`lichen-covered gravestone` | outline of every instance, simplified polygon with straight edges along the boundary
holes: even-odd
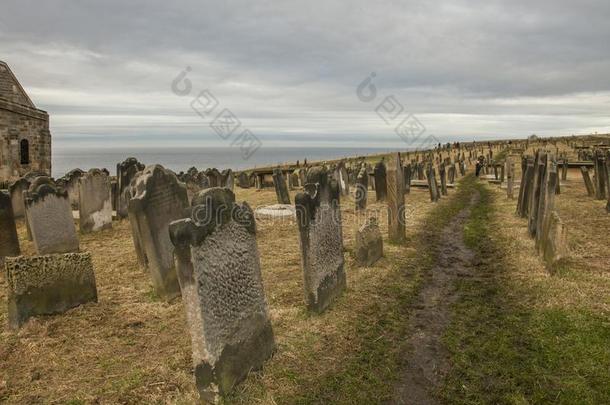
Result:
[[[96,284],[90,253],[68,253],[29,257],[20,256],[7,258],[5,263],[8,289],[8,315],[9,325],[13,328],[18,328],[32,316],[62,313],[69,309],[88,302],[97,302],[97,295]]]
[[[129,219],[135,221],[131,228],[138,233],[137,238],[145,258],[145,265],[151,276],[156,293],[165,300],[170,300],[181,294],[174,265],[173,253],[174,249],[169,236],[169,225],[172,221],[184,218],[188,202],[186,187],[183,183],[179,182],[175,174],[159,165],[153,165],[145,168],[135,181],[133,195],[129,202]]]
[[[25,197],[26,219],[29,226],[37,253],[41,255],[55,253],[62,253],[77,252],[79,248],[79,242],[73,218],[69,196],[66,190],[55,187],[50,178],[38,177],[32,183],[28,192],[24,193]]]
[[[365,210],[367,205],[368,189],[368,179],[369,177],[365,167],[363,166],[360,171],[356,178],[354,199],[355,201],[355,208],[357,211],[361,210]]]
[[[8,192],[0,189],[0,266],[2,266],[4,262],[4,258],[10,256],[18,256],[20,253],[20,249],[12,207],[12,204],[10,196]]]
[[[302,266],[304,275],[304,284],[306,299],[310,310],[321,313],[331,304],[334,299],[342,293],[346,286],[346,275],[344,269],[343,245],[340,208],[340,196],[339,187],[336,181],[330,178],[326,169],[322,167],[314,167],[309,170],[305,187],[305,192],[297,194],[295,201],[300,240]]]
[[[355,258],[359,266],[370,266],[373,264],[383,256],[383,242],[380,230],[376,218],[369,218],[365,224],[361,226],[356,233],[355,242]]]
[[[192,217],[173,222],[170,226],[171,239],[176,249],[176,266],[191,336],[196,385],[202,399],[212,402],[218,401],[219,397],[228,393],[253,370],[260,369],[265,361],[273,354],[275,344],[261,277],[260,262],[256,239],[256,228],[252,211],[247,203],[237,204],[233,192],[225,188],[212,188],[195,195],[192,204]]]
[[[79,222],[80,232],[84,234],[110,228],[112,227],[112,210],[111,193],[109,177],[99,169],[91,169],[87,173],[80,177],[79,188]]]

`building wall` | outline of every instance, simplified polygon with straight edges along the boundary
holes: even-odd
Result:
[[[44,111],[36,109],[29,98],[5,64],[0,61],[0,184],[13,181],[30,171],[38,171],[51,175],[51,135],[49,129],[49,115]],[[29,164],[21,164],[21,150],[22,140],[27,140],[29,147]]]

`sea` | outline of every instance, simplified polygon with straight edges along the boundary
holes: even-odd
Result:
[[[115,174],[117,164],[129,157],[135,157],[145,165],[154,164],[159,164],[176,172],[185,171],[194,166],[200,170],[214,167],[220,170],[230,168],[235,171],[288,163],[293,163],[298,160],[302,163],[306,158],[309,162],[338,159],[346,157],[363,156],[390,152],[396,149],[352,147],[262,147],[245,160],[239,148],[231,147],[132,147],[111,148],[89,147],[71,147],[69,148],[53,148],[52,155],[52,177],[59,178],[72,169],[79,168],[86,171],[91,168],[107,168],[111,174]]]

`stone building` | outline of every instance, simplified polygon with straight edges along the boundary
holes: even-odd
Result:
[[[0,184],[10,182],[31,171],[42,172],[51,175],[51,135],[49,129],[49,117],[47,112],[37,109],[5,62],[0,61]]]

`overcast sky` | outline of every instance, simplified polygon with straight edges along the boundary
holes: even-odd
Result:
[[[191,101],[205,88],[220,102],[211,117],[226,107],[241,121],[240,131],[247,128],[268,145],[400,146],[402,141],[374,109],[387,97],[392,95],[403,107],[403,114],[412,114],[425,126],[427,134],[460,139],[559,135],[610,131],[610,1],[534,0],[388,1],[114,1],[2,0],[0,16],[0,58],[9,64],[37,106],[49,112],[55,145],[65,145],[68,140],[80,145],[223,145],[227,142],[210,129],[209,122],[191,110]],[[373,72],[377,97],[368,103],[357,98],[357,86]],[[190,94],[181,96],[172,92],[172,82],[187,66],[191,69],[187,76],[193,86]]]

